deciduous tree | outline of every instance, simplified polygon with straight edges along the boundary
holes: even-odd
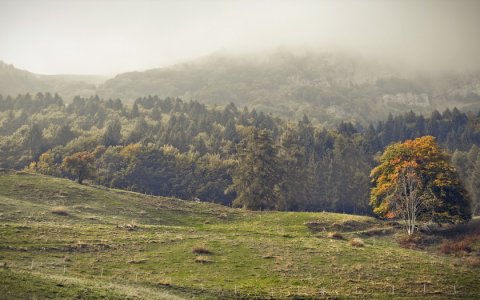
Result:
[[[79,184],[82,184],[83,180],[91,176],[94,170],[93,168],[94,158],[93,154],[84,150],[83,152],[78,152],[64,158],[62,165],[62,169],[63,169],[72,175],[76,177]]]
[[[374,185],[372,189],[370,202],[376,214],[388,218],[402,218],[405,222],[405,227],[409,235],[414,233],[417,221],[454,222],[468,221],[471,217],[470,199],[461,183],[455,170],[450,164],[447,154],[441,150],[433,136],[425,136],[414,140],[408,140],[403,143],[396,143],[387,147],[380,159],[380,165],[374,168],[371,173],[371,178]]]

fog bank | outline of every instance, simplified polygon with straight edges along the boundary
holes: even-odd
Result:
[[[124,1],[108,0],[104,1],[18,0],[0,0],[0,59],[21,68],[44,74],[71,73],[88,74],[110,74],[133,70],[141,70],[173,64],[203,56],[221,50],[238,53],[260,51],[281,46],[331,50],[336,49],[409,65],[425,70],[440,70],[452,68],[458,70],[480,68],[480,1],[415,1],[411,0],[325,1],[227,1],[221,0],[199,1],[188,0],[172,1]]]

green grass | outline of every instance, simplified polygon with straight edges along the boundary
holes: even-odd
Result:
[[[3,172],[0,176],[0,296],[6,299],[38,299],[53,298],[108,299],[235,298],[360,298],[395,299],[404,297],[423,299],[476,299],[480,293],[480,269],[463,264],[464,258],[440,254],[433,246],[422,251],[400,248],[392,235],[364,235],[370,230],[375,230],[388,226],[370,217],[325,213],[252,212],[205,203],[197,203],[81,185],[62,179],[24,173]],[[365,242],[365,247],[351,247],[349,240],[360,236]],[[52,208],[63,206],[69,211],[65,215],[52,213]],[[329,239],[328,232],[340,231],[344,239]],[[208,249],[210,254],[197,254],[192,251],[197,247]],[[208,262],[196,262],[197,255],[204,257]]]

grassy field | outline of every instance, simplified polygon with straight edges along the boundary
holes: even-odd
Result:
[[[1,171],[0,176],[0,299],[156,299],[267,298],[394,299],[398,298],[421,299],[480,299],[480,269],[476,263],[467,263],[479,255],[478,241],[467,256],[446,255],[438,251],[439,237],[431,237],[432,242],[422,249],[409,249],[400,247],[395,239],[398,230],[383,222],[367,217],[328,213],[251,212],[205,203],[197,203],[82,185],[67,180],[18,172]],[[364,245],[360,247],[351,244],[353,238],[360,238]]]

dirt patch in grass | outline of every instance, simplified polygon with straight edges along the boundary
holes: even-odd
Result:
[[[351,219],[347,219],[345,220],[341,220],[343,221],[333,223],[332,227],[339,231],[344,232],[357,231],[364,230],[373,226],[376,223],[369,221],[359,221]]]
[[[305,222],[304,224],[310,231],[314,233],[318,232],[327,231],[327,227],[328,229],[331,225],[331,223],[330,222],[322,221],[308,221],[310,222]]]
[[[365,230],[371,228],[378,224],[371,220],[360,220],[362,221],[351,219],[345,219],[340,221],[334,222],[322,220],[316,220],[303,223],[312,233],[323,232],[327,231],[346,232],[351,232]]]
[[[343,235],[341,233],[337,232],[329,232],[327,236],[328,238],[335,239],[344,239]]]
[[[385,236],[395,233],[395,229],[391,227],[382,227],[378,228],[371,228],[360,232],[357,234],[363,237]]]
[[[67,252],[92,252],[103,251],[108,249],[112,249],[116,248],[111,245],[103,243],[87,243],[79,241],[76,243],[59,248],[53,248],[51,247],[45,250],[51,251],[58,250],[58,251]]]
[[[197,254],[205,255],[209,255],[213,253],[208,249],[205,247],[201,246],[197,246],[192,249],[192,253]]]

